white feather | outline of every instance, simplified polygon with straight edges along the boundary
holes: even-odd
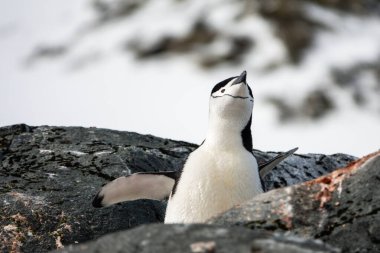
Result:
[[[201,223],[214,216],[263,192],[259,176],[257,162],[253,155],[244,148],[242,140],[241,132],[249,120],[252,112],[253,99],[234,98],[230,96],[250,97],[247,85],[243,83],[239,85],[232,85],[233,79],[225,88],[223,92],[220,90],[214,93],[210,100],[210,107],[209,128],[205,142],[198,149],[191,153],[185,164],[181,177],[174,195],[170,197],[166,212],[165,223]]]
[[[252,154],[245,150],[242,145],[225,150],[210,147],[205,143],[190,155],[186,163],[181,177],[175,193],[169,200],[165,219],[165,223],[200,223],[234,206],[252,198],[262,192],[256,161]]]

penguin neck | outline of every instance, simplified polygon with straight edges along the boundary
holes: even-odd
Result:
[[[210,145],[218,148],[219,149],[231,149],[244,147],[248,152],[252,152],[252,140],[250,127],[251,123],[251,117],[245,127],[242,127],[240,123],[233,120],[218,117],[214,117],[210,116],[209,125],[205,142],[206,145]]]

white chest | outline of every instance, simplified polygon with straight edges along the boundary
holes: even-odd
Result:
[[[242,147],[241,149],[220,150],[214,149],[210,149],[206,146],[202,146],[192,153],[187,160],[175,193],[169,201],[166,214],[165,223],[188,223],[203,222],[209,218],[251,198],[262,192],[256,161],[254,157]]]

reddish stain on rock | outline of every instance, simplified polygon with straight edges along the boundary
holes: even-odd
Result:
[[[326,203],[331,200],[333,192],[338,191],[339,196],[342,190],[342,182],[353,174],[367,161],[372,158],[380,155],[380,151],[377,151],[352,162],[345,167],[337,170],[325,176],[323,176],[305,183],[305,185],[311,186],[314,185],[319,185],[321,190],[315,195],[316,200],[320,201],[320,208],[323,208]]]

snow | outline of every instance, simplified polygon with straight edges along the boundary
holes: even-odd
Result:
[[[210,91],[214,84],[228,77],[237,75],[245,68],[248,72],[248,80],[254,92],[255,102],[253,121],[254,148],[265,150],[283,151],[299,146],[299,153],[347,153],[359,156],[372,152],[380,148],[380,136],[378,132],[380,124],[378,96],[373,92],[367,107],[358,108],[351,99],[349,91],[334,86],[330,71],[334,67],[348,67],[357,62],[373,62],[380,56],[380,17],[359,17],[330,11],[311,5],[306,10],[315,19],[326,24],[332,29],[319,32],[313,46],[299,66],[285,64],[287,57],[284,45],[276,36],[272,26],[260,16],[251,16],[238,20],[234,18],[238,13],[240,3],[232,1],[149,1],[139,10],[128,18],[108,23],[95,28],[96,18],[88,0],[36,0],[30,1],[14,0],[2,2],[0,10],[0,105],[0,126],[21,123],[33,125],[63,125],[94,126],[142,133],[199,143],[204,139],[207,128],[208,101]],[[214,28],[223,31],[224,35],[235,34],[255,37],[255,46],[246,56],[242,66],[222,66],[212,70],[201,69],[196,63],[198,55],[171,55],[150,60],[139,61],[128,51],[124,49],[126,42],[135,41],[149,45],[157,40],[157,34],[177,35],[184,34],[191,29],[194,20],[200,17],[206,18]],[[264,99],[269,96],[286,97],[289,102],[297,107],[307,92],[324,87],[335,98],[337,109],[318,121],[299,120],[285,124],[277,121],[277,110]],[[34,62],[30,59],[37,45],[68,45],[68,53],[52,59],[45,58]],[[222,40],[209,46],[210,52],[220,53],[229,46]],[[363,74],[360,78],[366,81],[369,94],[376,84],[371,74]],[[279,65],[275,70],[267,71],[268,66]]]

